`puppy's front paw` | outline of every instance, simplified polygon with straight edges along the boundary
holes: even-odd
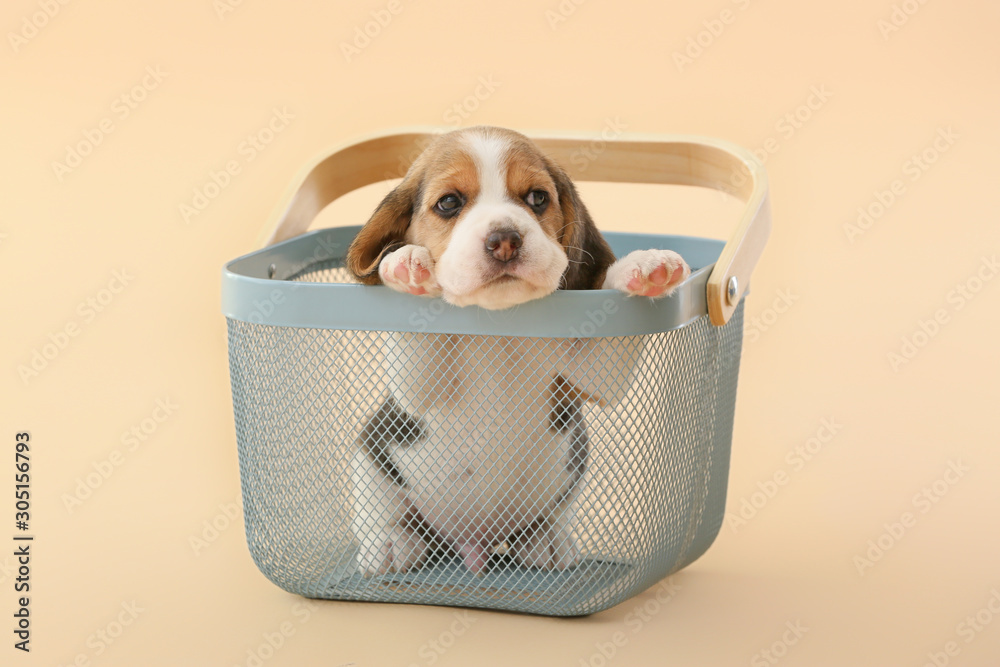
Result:
[[[416,295],[437,296],[441,294],[441,289],[437,282],[434,272],[434,263],[428,250],[424,247],[410,244],[402,247],[386,255],[382,260],[379,266],[379,276],[384,284],[398,291]]]
[[[361,573],[366,576],[383,574],[387,572],[405,572],[419,565],[427,555],[428,545],[424,539],[409,529],[395,526],[373,540],[364,540],[357,555],[357,560]]]
[[[531,568],[564,570],[576,566],[580,560],[580,554],[572,535],[560,532],[546,522],[544,522],[534,530],[526,532],[519,536],[511,545],[511,550],[514,557],[522,566]]]
[[[690,268],[680,255],[673,251],[653,249],[633,251],[620,260],[616,261],[608,270],[603,287],[607,289],[615,289],[634,296],[659,297],[668,295],[690,275]]]

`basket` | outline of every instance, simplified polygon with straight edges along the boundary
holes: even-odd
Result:
[[[500,312],[466,307],[355,283],[342,262],[358,226],[304,232],[322,208],[345,192],[401,174],[434,133],[410,131],[375,136],[328,153],[298,178],[273,217],[265,247],[228,263],[223,272],[223,311],[228,321],[229,359],[247,541],[253,560],[266,577],[287,591],[313,598],[461,606],[560,616],[586,615],[618,604],[700,557],[715,539],[723,519],[743,325],[743,297],[771,224],[765,174],[750,152],[719,140],[687,137],[641,137],[608,142],[600,159],[574,168],[573,154],[590,139],[559,136],[532,137],[539,146],[577,180],[683,184],[724,190],[747,203],[730,241],[648,234],[604,233],[617,256],[643,248],[671,248],[686,258],[693,272],[671,297],[658,300],[630,298],[611,290],[565,291]],[[428,424],[414,419],[391,397],[410,373],[423,375],[413,385],[442,405]],[[365,558],[392,548],[402,571],[364,571]]]

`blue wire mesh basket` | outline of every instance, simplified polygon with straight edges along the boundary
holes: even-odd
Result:
[[[266,247],[229,263],[223,271],[223,311],[228,320],[229,358],[247,542],[261,573],[286,590],[314,598],[480,607],[557,616],[585,615],[614,606],[695,560],[713,543],[723,520],[742,336],[744,294],[769,230],[766,176],[750,153],[721,141],[689,137],[663,137],[616,141],[576,179],[687,184],[728,191],[748,205],[729,242],[652,234],[604,233],[617,257],[644,248],[670,248],[685,257],[693,272],[671,297],[659,300],[630,298],[611,290],[564,291],[500,312],[396,293],[385,287],[358,284],[345,267],[346,250],[360,227],[341,227],[302,233],[323,207],[345,192],[384,179],[414,156],[433,133],[415,131],[376,136],[329,153],[298,178],[276,215]],[[416,372],[431,395],[464,380],[466,399],[437,412],[429,424],[410,418],[393,400],[394,381]],[[585,140],[551,136],[534,141],[562,164]],[[370,554],[385,547],[387,529],[399,568],[371,569]],[[479,566],[470,569],[461,534],[485,546]],[[454,452],[477,447],[479,468],[463,470]],[[443,506],[451,511],[448,525],[425,520]],[[588,401],[558,377],[589,387]],[[531,387],[547,389],[544,406]]]

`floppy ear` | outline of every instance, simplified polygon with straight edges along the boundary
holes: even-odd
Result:
[[[560,241],[566,251],[569,261],[568,267],[561,280],[560,289],[577,290],[601,288],[608,268],[615,260],[614,254],[592,220],[589,213],[580,198],[572,181],[561,167],[546,158],[546,166],[556,185],[563,222]]]
[[[419,189],[416,178],[408,177],[383,199],[371,217],[354,238],[347,252],[347,267],[362,283],[371,285],[380,284],[381,280],[378,273],[379,265],[384,256],[405,244],[404,237],[412,216]]]

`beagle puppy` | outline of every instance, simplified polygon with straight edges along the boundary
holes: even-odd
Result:
[[[440,334],[391,333],[384,349],[383,374],[385,388],[380,407],[364,423],[352,465],[354,532],[359,544],[358,567],[365,575],[407,571],[420,565],[433,548],[451,548],[471,572],[481,572],[494,554],[506,553],[522,566],[561,570],[577,564],[580,555],[572,532],[573,505],[586,467],[588,443],[581,409],[586,400],[603,407],[621,397],[631,382],[626,371],[641,351],[634,337],[595,339],[551,339]],[[494,127],[474,127],[441,134],[418,156],[397,188],[387,195],[353,241],[347,253],[347,266],[363,284],[380,284],[414,295],[437,297],[457,306],[503,309],[546,296],[558,289],[615,289],[634,296],[664,297],[691,274],[689,266],[670,250],[636,250],[617,262],[566,173],[521,133]]]

